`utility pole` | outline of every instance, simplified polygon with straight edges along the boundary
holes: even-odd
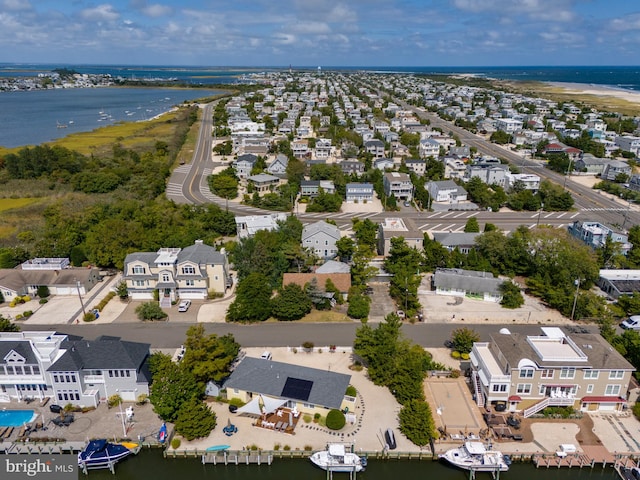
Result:
[[[542,201],[541,204],[540,208],[538,212],[538,216],[536,224],[536,227],[538,227],[540,222],[541,212],[542,212],[544,208],[544,204]]]
[[[579,292],[579,288],[581,281],[579,278],[574,281],[575,286],[576,284],[576,289],[574,299],[571,315],[571,319],[573,322],[575,313],[577,302]]]
[[[83,314],[83,320],[86,313],[85,308],[81,294],[80,289],[80,281],[78,281],[76,282],[77,290],[78,294],[82,310]]]

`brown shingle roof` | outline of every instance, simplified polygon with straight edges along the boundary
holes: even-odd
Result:
[[[331,279],[334,284],[341,293],[347,293],[351,285],[351,277],[349,273],[328,273],[324,274],[312,273],[285,273],[283,277],[283,285],[287,285],[291,283],[295,283],[304,289],[305,284],[309,282],[315,277],[317,280],[318,289],[324,289],[325,285],[327,279]]]

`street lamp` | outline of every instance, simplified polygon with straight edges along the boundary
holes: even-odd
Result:
[[[544,203],[542,201],[538,212],[538,216],[536,224],[536,227],[539,226],[541,214],[542,210],[543,212],[544,207]]]
[[[571,315],[571,319],[573,322],[575,313],[577,302],[581,280],[579,278],[573,281],[576,286],[576,290],[575,292],[573,305]]]

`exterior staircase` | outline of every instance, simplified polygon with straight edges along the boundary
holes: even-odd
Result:
[[[167,296],[161,296],[159,302],[161,308],[171,308],[172,305],[171,298]]]
[[[523,417],[528,418],[533,415],[539,412],[548,406],[569,406],[575,403],[576,398],[558,397],[559,398],[545,397],[544,399],[523,411]]]
[[[473,385],[475,394],[476,404],[481,407],[485,405],[484,395],[482,390],[479,376],[477,371],[473,371],[471,376],[472,376]]]

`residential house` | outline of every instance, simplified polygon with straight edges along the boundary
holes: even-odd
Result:
[[[488,406],[497,402],[508,402],[509,411],[519,411],[526,418],[550,406],[572,407],[578,410],[608,412],[622,410],[626,404],[626,397],[634,367],[599,334],[585,333],[570,333],[558,327],[541,327],[542,335],[528,335],[512,333],[505,329],[492,336],[489,342],[475,342],[470,356],[472,384],[478,405]]]
[[[309,148],[307,139],[296,139],[291,142],[291,147],[292,153],[296,158],[301,159],[307,158],[311,155],[311,151]]]
[[[242,137],[239,141],[239,145],[236,152],[240,155],[245,154],[252,154],[260,156],[266,156],[268,153],[270,144],[270,140],[268,138],[260,137],[259,138],[253,137]]]
[[[406,159],[405,162],[406,167],[412,172],[419,176],[424,176],[426,169],[426,161],[423,159]]]
[[[257,156],[252,154],[244,154],[239,156],[233,164],[233,166],[236,172],[236,176],[241,179],[244,179],[251,175],[251,172],[254,166],[257,161]]]
[[[319,220],[318,222],[304,226],[301,239],[303,248],[312,250],[317,257],[325,259],[336,257],[337,252],[336,242],[341,239],[340,229],[336,226]]]
[[[274,192],[280,184],[280,178],[276,176],[268,174],[261,173],[256,175],[249,176],[247,179],[249,187],[249,192],[257,192],[261,196],[267,193]]]
[[[483,272],[460,269],[438,268],[432,277],[432,289],[439,295],[447,295],[451,296],[468,297],[493,302],[500,302],[502,298],[500,290],[500,286],[504,281],[498,278],[495,278],[491,272]]]
[[[409,176],[406,174],[398,172],[387,172],[383,174],[383,184],[385,195],[388,197],[394,195],[396,199],[401,199],[410,201],[413,197],[413,185]]]
[[[636,293],[640,293],[640,270],[622,269],[601,269],[599,273],[598,285],[600,289],[612,298],[616,299],[623,295],[630,296]]]
[[[332,151],[332,144],[331,139],[320,138],[316,140],[314,152],[314,157],[317,159],[327,159],[331,157]]]
[[[266,170],[268,174],[279,176],[286,175],[287,168],[289,161],[288,157],[283,154],[278,154],[274,160],[270,163]]]
[[[259,417],[265,410],[271,413],[281,407],[286,407],[300,414],[314,416],[316,413],[324,417],[333,409],[355,411],[356,398],[345,396],[351,377],[340,373],[258,358],[245,357],[235,368],[224,384],[228,399],[237,399],[247,403],[237,411]]]
[[[100,336],[93,341],[49,331],[32,331],[28,332],[0,332],[0,397],[3,401],[51,398],[60,405],[72,404],[76,406],[95,407],[104,402],[112,395],[117,394],[125,401],[136,401],[140,395],[148,395],[150,375],[148,371],[149,344],[124,341],[117,337]]]
[[[534,192],[539,190],[541,180],[540,176],[533,174],[527,174],[523,173],[517,174],[506,172],[504,186],[507,191],[513,188],[518,185],[522,187],[526,190],[530,190]]]
[[[152,300],[154,296],[154,291],[158,290],[160,294],[160,304],[164,307],[171,307],[172,303],[180,299],[207,299],[210,291],[224,293],[231,285],[231,280],[227,255],[224,249],[219,251],[212,247],[204,244],[202,240],[196,240],[195,244],[183,249],[179,248],[162,248],[155,252],[138,252],[127,255],[124,262],[123,278],[126,282],[129,295],[132,299]]]
[[[36,297],[38,287],[45,286],[49,289],[49,293],[53,295],[83,295],[92,289],[101,279],[98,268],[78,268],[70,267],[69,258],[36,258],[25,262],[17,268],[7,269],[0,269],[0,290],[6,302],[10,302],[15,297],[28,295],[32,297]]]
[[[380,140],[374,139],[364,142],[364,147],[367,152],[373,155],[373,158],[383,158],[385,151],[385,143]]]
[[[632,171],[631,167],[626,162],[614,160],[606,162],[602,173],[601,178],[605,180],[614,181],[618,178],[619,175],[625,175],[628,177],[631,175]]]
[[[640,175],[632,175],[630,179],[629,180],[628,185],[627,187],[631,190],[638,192],[640,192]]]
[[[391,170],[395,168],[395,164],[392,158],[379,158],[381,159],[374,160],[373,164],[374,168],[375,168],[382,171]]]
[[[374,191],[373,184],[369,183],[346,183],[346,203],[368,203],[374,201]]]
[[[640,137],[628,135],[621,136],[617,136],[615,139],[615,144],[623,151],[632,153],[637,156],[640,156]]]
[[[454,156],[448,156],[443,159],[445,164],[445,168],[444,177],[450,179],[458,179],[462,180],[466,173],[466,164],[460,159]]]
[[[605,159],[596,157],[592,154],[588,153],[584,153],[582,157],[576,160],[574,166],[575,166],[574,171],[582,172],[594,175],[599,175],[603,173],[604,167],[607,162]]]
[[[449,150],[449,155],[454,155],[458,157],[463,159],[466,158],[470,158],[471,155],[470,148],[471,147],[464,145],[457,147],[451,147]]]
[[[432,201],[439,202],[443,202],[452,204],[456,204],[467,200],[467,192],[461,187],[451,180],[446,180],[442,181],[431,181],[426,184],[425,188],[429,194]]]
[[[365,172],[365,167],[364,163],[356,160],[344,160],[338,163],[343,173],[351,175],[360,175]]]
[[[301,191],[300,189],[301,196],[314,198],[318,196],[321,188],[325,193],[331,194],[335,193],[335,186],[333,181],[329,180],[315,180],[311,181],[307,180],[303,180],[300,185]]]
[[[504,186],[506,175],[508,171],[508,165],[489,163],[477,163],[468,165],[467,164],[466,179],[468,181],[475,177],[480,178],[485,183],[489,185],[495,185]]]
[[[406,219],[389,217],[385,217],[383,222],[378,225],[378,241],[377,250],[379,255],[387,256],[390,251],[392,238],[402,237],[409,247],[413,247],[419,251],[423,251],[424,239],[424,233],[415,227],[411,219]]]
[[[473,249],[475,249],[475,240],[481,233],[473,232],[432,232],[433,240],[439,243],[443,246],[450,252],[457,250],[464,254],[468,254]]]
[[[276,230],[279,226],[279,222],[283,222],[286,221],[286,213],[271,213],[273,214],[248,216],[236,216],[235,219],[238,239],[241,239],[253,236],[258,230],[266,230],[271,231]]]
[[[497,118],[495,122],[495,127],[496,125],[497,130],[505,132],[509,134],[512,134],[518,131],[523,129],[523,124],[522,120],[518,120],[514,118]]]
[[[563,143],[557,141],[548,143],[543,149],[543,154],[552,154],[563,153],[567,154],[568,158],[573,161],[577,161],[582,155],[583,151],[577,148],[568,146]]]
[[[584,243],[595,249],[603,248],[607,242],[615,242],[619,244],[621,253],[626,255],[632,246],[628,240],[628,236],[626,233],[613,230],[605,225],[594,221],[585,221],[577,220],[568,226],[568,233]]]
[[[440,155],[440,143],[436,140],[432,138],[425,138],[420,140],[418,147],[418,151],[421,158],[433,157],[436,158]]]

